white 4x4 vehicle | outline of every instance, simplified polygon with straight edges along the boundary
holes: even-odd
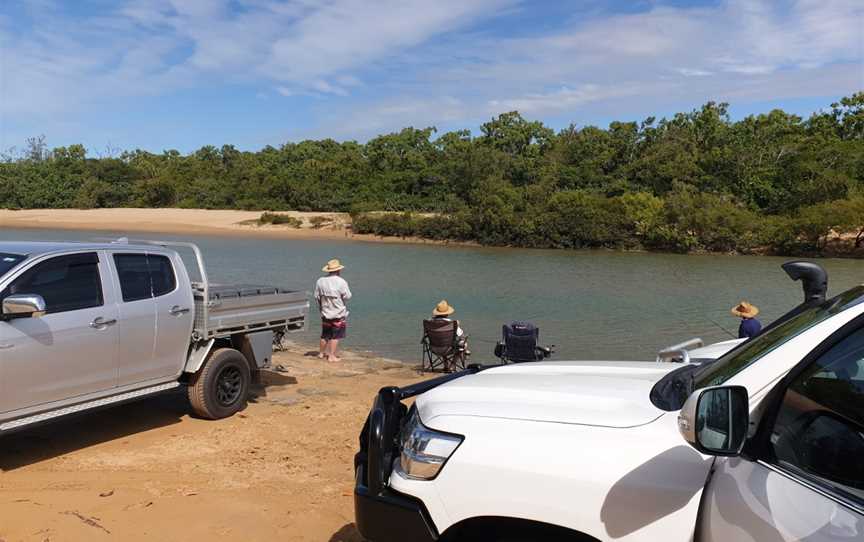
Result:
[[[361,451],[356,455],[356,523],[363,536],[374,541],[474,540],[665,541],[791,541],[864,540],[864,285],[826,301],[806,303],[714,362],[681,365],[643,362],[546,362],[471,369],[404,388],[383,388],[377,397],[361,437]],[[417,400],[410,407],[401,402],[415,395]]]

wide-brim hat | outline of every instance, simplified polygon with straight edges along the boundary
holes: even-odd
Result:
[[[441,300],[436,306],[432,312],[433,316],[446,316],[451,314],[455,312],[455,308],[449,305],[446,300]]]
[[[736,316],[744,318],[752,318],[759,314],[759,308],[755,306],[746,301],[741,301],[738,305],[731,309],[731,313]]]
[[[345,266],[341,264],[341,262],[337,259],[331,259],[322,269],[322,271],[327,272],[334,272],[342,270]]]

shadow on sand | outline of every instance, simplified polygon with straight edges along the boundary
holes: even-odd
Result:
[[[189,408],[185,393],[174,392],[107,409],[64,418],[54,422],[0,437],[0,470],[9,471],[74,451],[153,429],[179,423],[182,417],[189,414]]]
[[[298,382],[296,377],[273,371],[269,371],[265,370],[260,372],[260,376],[259,381],[254,383],[250,386],[249,401],[254,403],[259,399],[268,397],[268,391],[272,391],[277,392],[283,390],[286,386],[296,385]]]
[[[330,537],[329,542],[363,542],[363,538],[357,530],[354,523],[350,523],[345,525],[336,532]]]
[[[63,418],[53,422],[6,435],[0,436],[0,471],[8,471],[50,459],[67,453],[150,430],[179,423],[183,417],[191,414],[185,387],[171,392],[127,404]],[[266,371],[261,374],[261,380],[250,388],[250,403],[267,396],[268,388],[274,391],[298,383],[294,377]]]

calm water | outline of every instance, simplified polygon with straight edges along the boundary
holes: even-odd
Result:
[[[140,238],[190,240],[202,246],[212,281],[267,283],[311,291],[323,265],[331,258],[340,258],[347,267],[343,274],[354,292],[346,347],[409,360],[420,360],[420,322],[443,297],[457,309],[456,313],[470,337],[475,362],[488,360],[503,323],[515,319],[531,320],[540,326],[542,342],[556,345],[555,359],[652,359],[659,348],[697,335],[709,342],[724,339],[737,330],[738,321],[729,314],[729,308],[745,297],[762,309],[761,321],[769,322],[802,300],[800,284],[791,282],[780,268],[782,258],[500,249],[330,241],[284,240],[229,237],[152,235],[134,234]],[[829,259],[819,261],[829,272],[831,295],[864,281],[864,261]],[[88,240],[104,235],[87,232],[15,229],[1,231],[0,240]],[[318,329],[314,319],[310,329],[295,338],[315,343]]]

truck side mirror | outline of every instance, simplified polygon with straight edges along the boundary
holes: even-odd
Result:
[[[46,312],[46,305],[42,296],[34,294],[14,294],[6,297],[2,301],[2,319],[8,320],[9,319],[33,317],[42,317]]]
[[[679,431],[687,442],[700,453],[717,456],[735,456],[739,454],[745,441],[749,426],[749,399],[747,391],[743,386],[719,386],[694,391],[685,403],[678,416]]]

